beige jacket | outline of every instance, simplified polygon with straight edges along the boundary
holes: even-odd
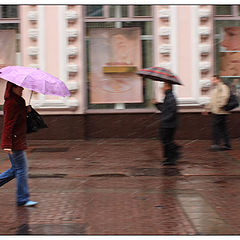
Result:
[[[212,112],[214,114],[228,114],[230,113],[222,109],[227,103],[230,96],[230,91],[229,87],[225,84],[221,82],[219,82],[212,91],[210,97],[210,103],[206,105],[205,109],[208,111]]]

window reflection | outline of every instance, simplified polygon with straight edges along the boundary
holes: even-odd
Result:
[[[136,5],[138,6],[134,6],[134,16],[150,16],[152,15],[151,12],[152,9],[150,5]]]
[[[215,9],[215,15],[232,15],[232,6],[230,5],[219,5],[221,6],[216,6]]]
[[[112,18],[128,17],[128,6],[117,5],[113,5],[109,7],[109,17]]]
[[[17,18],[18,16],[18,6],[16,5],[2,5],[0,8],[1,11],[0,16],[2,18]]]
[[[87,8],[87,17],[99,17],[103,16],[103,9],[102,5],[90,5],[92,6],[87,6],[86,10]]]

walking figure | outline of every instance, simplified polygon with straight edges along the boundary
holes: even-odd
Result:
[[[159,103],[155,100],[152,101],[155,106],[161,111],[160,120],[160,130],[159,130],[161,142],[162,142],[163,146],[164,157],[165,159],[162,164],[165,165],[176,165],[176,162],[180,156],[180,152],[179,151],[181,147],[177,145],[174,141],[175,134],[178,124],[178,116],[177,111],[178,111],[175,97],[172,91],[172,84],[170,83],[164,82],[163,88],[162,89],[165,95],[164,101],[163,103]]]
[[[20,206],[33,206],[38,203],[29,200],[28,178],[28,172],[27,159],[25,151],[27,147],[26,140],[26,119],[28,108],[25,104],[25,101],[22,97],[23,88],[16,85],[10,82],[7,82],[6,89],[4,97],[5,101],[3,110],[4,114],[4,122],[1,147],[8,154],[11,164],[11,168],[0,174],[0,187],[11,180],[16,177],[17,181],[17,193],[16,191],[17,205]]]

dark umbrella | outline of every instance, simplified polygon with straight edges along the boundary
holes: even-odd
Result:
[[[144,77],[157,81],[169,82],[167,83],[182,85],[182,84],[178,78],[178,77],[174,75],[171,71],[165,68],[157,67],[151,67],[143,69],[142,69],[137,72],[137,74],[143,77]]]

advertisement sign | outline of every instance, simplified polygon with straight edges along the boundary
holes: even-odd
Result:
[[[89,35],[90,39],[89,49],[90,53],[90,71],[89,75],[90,83],[90,102],[94,104],[101,103],[139,103],[143,101],[142,78],[136,75],[136,71],[141,68],[142,58],[140,32],[140,28],[101,28],[90,29]]]
[[[221,43],[220,60],[220,75],[223,76],[240,76],[240,27],[224,27],[222,33],[223,31],[223,35]]]

